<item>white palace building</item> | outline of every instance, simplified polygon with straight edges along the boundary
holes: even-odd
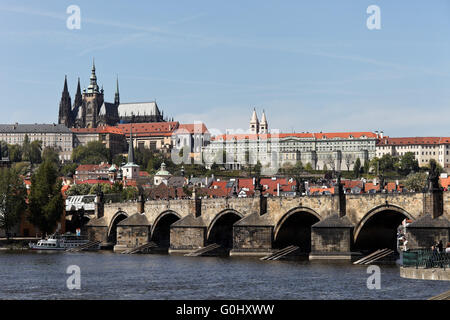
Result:
[[[300,160],[304,167],[309,163],[313,169],[319,170],[325,167],[330,170],[351,170],[357,158],[361,160],[361,165],[375,157],[377,142],[383,135],[371,132],[314,133],[279,133],[269,130],[266,116],[263,112],[260,122],[254,109],[250,122],[250,128],[249,133],[239,134],[226,134],[212,137],[209,145],[203,148],[203,159],[208,167],[214,163],[219,164],[225,163],[226,168],[237,169],[249,164],[254,165],[259,161],[264,169],[269,170],[264,173],[274,174],[278,168],[293,166]]]

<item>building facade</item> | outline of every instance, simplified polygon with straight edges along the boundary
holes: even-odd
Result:
[[[263,167],[275,169],[292,166],[301,161],[304,167],[309,163],[314,170],[321,170],[325,168],[329,170],[352,170],[355,162],[358,157],[362,164],[376,156],[376,144],[379,136],[375,133],[369,132],[315,133],[269,133],[266,117],[264,113],[260,124],[254,110],[250,123],[250,134],[227,134],[213,137],[210,144],[203,148],[203,158],[208,165],[224,163],[227,168],[238,169],[248,164],[255,165],[259,161]]]
[[[450,170],[450,137],[402,137],[398,138],[382,137],[377,144],[376,149],[376,156],[380,158],[386,154],[393,156],[402,156],[408,152],[412,152],[418,162],[419,166],[427,166],[429,162],[432,158],[445,169]]]
[[[124,134],[120,128],[109,126],[100,126],[95,128],[72,128],[71,130],[74,135],[73,142],[74,140],[74,148],[81,145],[87,145],[88,142],[93,141],[101,141],[109,149],[112,156],[122,153],[126,152],[127,148],[127,142]]]
[[[70,160],[73,148],[73,135],[71,130],[61,124],[0,124],[0,141],[4,141],[9,144],[14,144],[23,145],[26,135],[30,142],[37,141],[42,141],[42,149],[48,147],[52,147],[59,153],[59,157],[62,162]]]

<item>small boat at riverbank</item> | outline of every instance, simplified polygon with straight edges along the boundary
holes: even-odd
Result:
[[[29,243],[30,249],[35,250],[65,250],[78,247],[84,245],[90,241],[85,237],[76,235],[68,234],[60,235],[54,234],[47,238],[39,240],[37,243]]]

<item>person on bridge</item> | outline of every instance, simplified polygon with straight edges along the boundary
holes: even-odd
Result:
[[[437,247],[439,253],[443,253],[443,244],[442,240],[440,240],[436,247]]]

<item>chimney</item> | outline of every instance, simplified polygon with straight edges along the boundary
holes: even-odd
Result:
[[[380,137],[382,140],[384,136],[383,131],[380,131]]]

